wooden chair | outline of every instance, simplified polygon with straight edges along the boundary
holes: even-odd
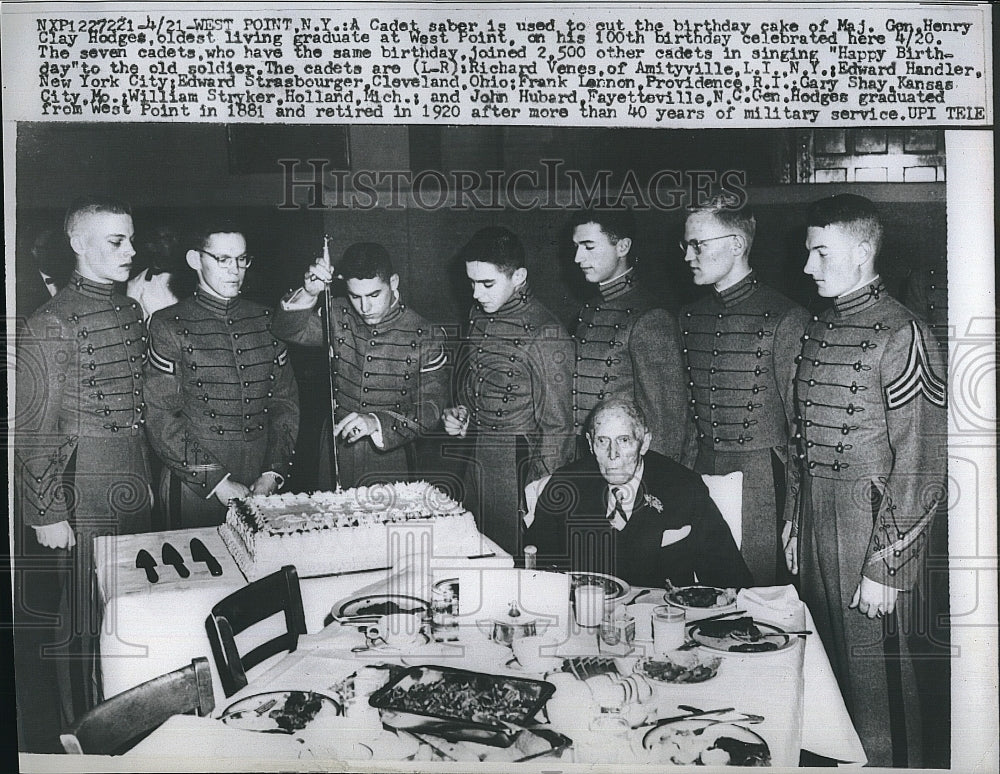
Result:
[[[289,565],[274,573],[251,583],[227,597],[214,606],[206,621],[206,629],[224,692],[228,698],[248,683],[246,671],[282,651],[295,651],[299,636],[306,633],[305,619],[298,576],[294,566]],[[235,640],[235,635],[281,611],[285,615],[286,633],[258,645],[241,656]]]
[[[199,657],[183,668],[160,676],[125,691],[92,708],[77,721],[69,733],[60,736],[65,752],[71,754],[117,755],[126,751],[173,715],[195,712],[201,717],[211,713],[215,706],[210,666],[207,658]]]

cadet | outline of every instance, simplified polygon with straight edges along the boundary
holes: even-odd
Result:
[[[788,546],[790,564],[798,563],[803,600],[809,605],[871,766],[920,767],[921,722],[906,634],[912,632],[913,616],[921,602],[918,582],[932,519],[945,495],[947,454],[946,391],[939,355],[927,327],[888,294],[874,267],[882,239],[882,226],[874,204],[864,197],[842,193],[816,202],[809,211],[806,273],[815,280],[820,297],[833,299],[833,307],[808,323],[795,383],[797,435],[804,472],[802,478],[803,507],[797,543]]]
[[[793,432],[792,381],[808,315],[805,310],[759,280],[748,261],[756,229],[755,216],[747,209],[734,209],[731,201],[721,194],[688,215],[681,247],[697,286],[712,286],[712,293],[681,309],[679,320],[687,365],[694,424],[684,462],[701,474],[725,475],[740,470],[743,474],[741,551],[757,585],[774,585],[777,567],[784,567],[779,529],[785,518],[787,485],[795,470],[790,442]]]
[[[587,281],[597,286],[598,294],[584,305],[579,314],[574,336],[577,347],[573,391],[573,424],[579,452],[585,451],[584,429],[588,415],[601,400],[611,396],[635,400],[645,416],[652,436],[651,449],[676,461],[681,460],[684,444],[687,393],[678,327],[675,319],[636,278],[631,250],[634,231],[633,220],[629,211],[586,209],[575,213],[571,220],[573,241],[576,246],[575,259]]]
[[[511,554],[521,553],[521,517],[526,511],[524,488],[529,485],[538,490],[540,481],[572,458],[574,442],[570,403],[574,344],[555,316],[535,298],[529,284],[523,246],[517,236],[505,228],[493,227],[478,231],[460,252],[475,297],[457,368],[457,404],[442,413],[445,432],[455,437],[472,433],[466,484],[466,506],[476,515],[480,530]]]
[[[348,299],[336,299],[333,305],[333,333],[332,352],[338,415],[332,431],[338,442],[340,484],[344,487],[409,479],[416,470],[414,440],[434,427],[447,399],[449,376],[443,329],[435,327],[401,301],[398,276],[385,247],[369,242],[349,246],[336,270],[346,281]],[[324,257],[307,269],[303,287],[286,297],[277,313],[275,331],[288,342],[310,346],[324,345],[323,320],[313,311],[318,296],[333,278],[333,269]],[[330,425],[326,423],[320,436],[319,486],[335,489],[330,447]]]
[[[298,430],[298,391],[285,347],[272,332],[273,311],[239,295],[252,259],[242,232],[234,223],[211,223],[196,233],[185,259],[198,276],[198,285],[192,296],[154,313],[150,321],[150,345],[147,371],[148,429],[151,443],[165,465],[159,488],[171,529],[221,524],[230,500],[277,491],[289,471]]]
[[[77,201],[66,214],[65,230],[75,257],[75,268],[66,285],[28,319],[17,349],[15,436],[15,546],[22,569],[16,573],[16,618],[19,712],[23,712],[26,743],[33,752],[58,750],[58,731],[96,702],[92,668],[99,623],[92,601],[93,539],[99,535],[142,532],[150,530],[150,475],[143,428],[143,364],[147,335],[139,304],[116,291],[116,284],[127,281],[133,255],[133,224],[128,204],[114,200],[93,198]]]

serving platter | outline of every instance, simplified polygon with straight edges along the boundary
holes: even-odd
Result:
[[[223,723],[236,728],[267,733],[293,734],[311,727],[321,726],[326,722],[343,714],[343,707],[331,697],[311,691],[272,691],[245,697],[235,702],[225,709],[220,718]]]

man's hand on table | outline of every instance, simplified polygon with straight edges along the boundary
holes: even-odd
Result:
[[[71,527],[68,521],[62,521],[53,524],[34,527],[38,543],[43,547],[55,549],[67,549],[73,547],[76,543],[75,536]]]
[[[861,581],[853,596],[849,608],[857,608],[860,613],[872,619],[880,618],[884,615],[891,615],[894,611],[898,594],[898,589],[881,584],[866,577],[862,576]]]
[[[790,573],[794,575],[798,575],[797,552],[797,535],[793,534],[793,523],[789,521],[784,523],[782,531],[782,543],[784,550],[786,565]]]
[[[242,499],[250,494],[250,490],[246,485],[228,478],[219,483],[214,492],[217,499],[224,505],[228,505],[229,501],[233,499]]]

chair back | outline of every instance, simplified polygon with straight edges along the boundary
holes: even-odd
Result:
[[[709,495],[719,510],[730,530],[737,548],[741,548],[742,534],[742,496],[743,474],[740,470],[726,475],[705,475],[701,476],[709,491]]]
[[[125,691],[99,704],[86,713],[75,723],[70,732],[59,737],[67,754],[80,754],[117,755],[126,751],[173,715],[195,712],[200,716],[206,716],[214,710],[215,704],[210,666],[207,658],[199,657],[183,668],[160,676]]]
[[[305,619],[298,575],[294,566],[289,565],[274,573],[251,583],[226,597],[214,606],[206,621],[206,629],[224,692],[228,698],[248,683],[246,672],[270,657],[284,651],[295,651],[299,636],[306,633]],[[258,644],[244,654],[240,653],[234,636],[277,613],[284,613],[286,631],[277,637]]]

